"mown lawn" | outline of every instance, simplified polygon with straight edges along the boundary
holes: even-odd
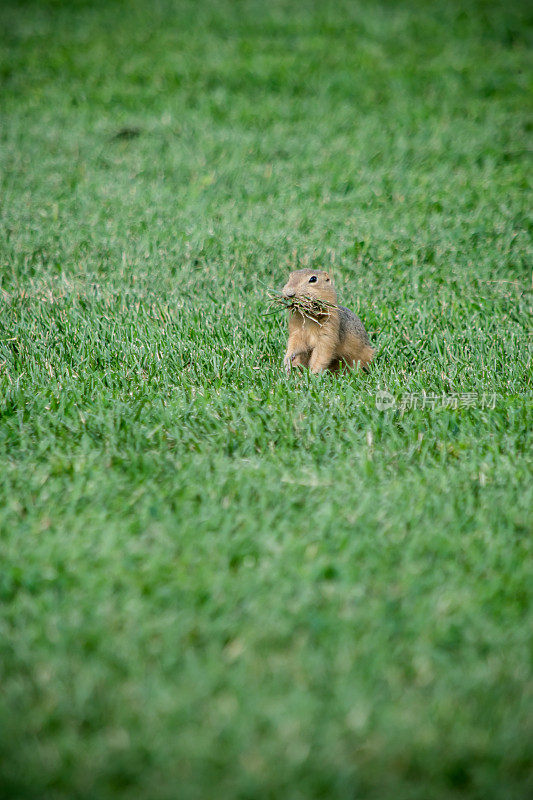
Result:
[[[315,800],[521,800],[533,792],[532,593],[531,327],[532,293],[531,135],[532,27],[527,2],[238,0],[192,2],[4,2],[0,6],[0,216],[0,796],[6,800]],[[326,264],[335,276],[342,302],[361,314],[379,354],[369,374],[284,377],[281,366],[285,340],[284,316],[265,316],[267,288],[282,286],[291,267]]]

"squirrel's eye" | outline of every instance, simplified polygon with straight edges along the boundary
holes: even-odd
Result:
[[[309,282],[309,283],[313,283],[317,281],[317,276],[314,276],[314,275],[310,277]]]

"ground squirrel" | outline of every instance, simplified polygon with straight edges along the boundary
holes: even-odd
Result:
[[[374,354],[367,333],[361,320],[350,310],[337,304],[337,296],[332,280],[327,272],[321,270],[301,269],[291,273],[288,281],[282,291],[283,297],[288,299],[301,297],[327,304],[319,311],[303,312],[294,308],[289,311],[289,336],[284,365],[288,376],[292,366],[308,366],[313,374],[324,370],[337,371],[343,365],[351,367],[368,365]]]

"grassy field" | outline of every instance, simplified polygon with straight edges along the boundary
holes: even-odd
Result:
[[[526,2],[347,2],[220,0],[209,2],[4,2],[0,6],[0,203],[0,797],[4,800],[315,800],[523,800],[533,789],[532,605],[531,332],[532,315],[531,112],[531,29]],[[281,287],[292,267],[325,264],[335,277],[341,300],[362,316],[379,354],[369,374],[285,377],[281,367],[285,341],[284,315],[265,316],[267,288]]]

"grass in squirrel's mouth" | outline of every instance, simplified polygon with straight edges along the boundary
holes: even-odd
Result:
[[[274,313],[278,311],[289,310],[297,311],[307,318],[317,321],[317,317],[325,316],[329,316],[332,310],[338,309],[338,305],[325,301],[307,296],[301,295],[290,297],[285,296],[281,292],[273,290],[269,290],[269,308],[272,310],[266,313]]]

